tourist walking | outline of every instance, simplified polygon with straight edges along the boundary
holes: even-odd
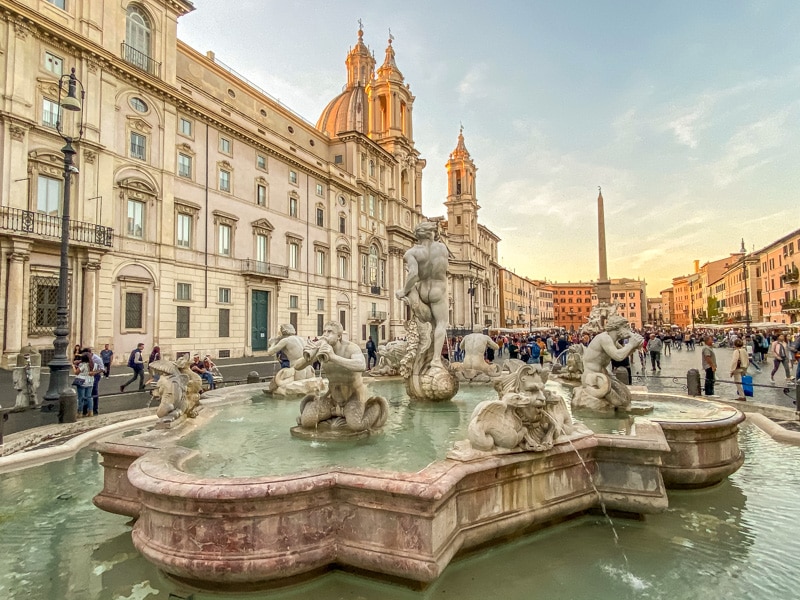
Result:
[[[750,359],[741,338],[736,338],[733,344],[734,348],[730,370],[731,376],[736,384],[737,395],[737,399],[744,401],[746,400],[742,384],[742,377],[746,372],[750,362]]]
[[[657,370],[661,370],[660,358],[663,347],[663,343],[661,339],[654,334],[650,334],[650,340],[647,346],[651,361],[652,370],[655,372]]]
[[[794,379],[791,375],[789,364],[789,349],[784,334],[779,334],[777,338],[772,344],[770,348],[770,351],[773,357],[774,365],[771,374],[771,380],[774,381],[774,375],[782,364],[784,368],[787,381],[793,381]]]
[[[78,406],[77,411],[78,417],[86,417],[90,414],[93,380],[93,373],[91,367],[91,357],[87,352],[79,355],[77,362],[73,364],[73,371],[76,377],[73,383],[77,389],[77,398]]]
[[[110,375],[110,370],[113,357],[114,353],[110,348],[110,344],[105,344],[104,349],[100,351],[100,355],[104,368],[104,375],[107,379]]]
[[[92,402],[92,414],[96,417],[99,413],[99,386],[100,380],[105,370],[105,366],[100,355],[96,354],[93,349],[93,348],[89,347],[84,350],[90,355],[91,371],[93,378],[93,383],[91,392]]]
[[[128,366],[132,369],[133,373],[130,379],[122,385],[120,387],[120,393],[124,392],[126,387],[138,378],[139,380],[139,391],[144,390],[144,362],[142,353],[144,349],[144,343],[139,343],[135,349],[131,351],[128,361]]]
[[[704,390],[706,396],[714,396],[715,372],[717,368],[716,357],[713,348],[713,336],[707,335],[704,339],[704,346],[701,355],[702,367],[705,372],[705,381]]]
[[[372,367],[377,365],[377,361],[376,346],[371,336],[369,336],[366,343],[367,359],[367,370],[371,370]]]

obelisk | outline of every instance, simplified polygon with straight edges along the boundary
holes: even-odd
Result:
[[[610,282],[608,277],[604,216],[604,203],[602,195],[602,189],[598,187],[599,193],[597,201],[598,219],[598,239],[599,261],[599,277],[597,283],[597,294],[598,304],[611,304]]]

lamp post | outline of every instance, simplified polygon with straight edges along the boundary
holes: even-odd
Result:
[[[69,285],[68,262],[70,211],[70,186],[72,174],[79,172],[74,164],[75,149],[72,144],[80,141],[83,134],[82,110],[85,94],[83,86],[75,75],[73,67],[69,75],[63,75],[59,81],[59,97],[56,129],[66,144],[62,149],[64,156],[64,182],[60,255],[60,262],[53,359],[48,363],[50,373],[48,389],[44,396],[45,401],[60,401],[59,422],[75,422],[77,409],[76,392],[68,383],[71,361],[67,355],[68,337],[70,333],[68,307],[68,289]],[[67,115],[71,115],[67,121]]]
[[[474,279],[471,269],[470,271],[469,286],[468,293],[470,297],[470,331],[474,331],[474,320],[475,316],[474,305],[474,298],[475,292],[474,283]]]

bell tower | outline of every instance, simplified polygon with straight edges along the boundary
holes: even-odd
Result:
[[[458,236],[465,241],[474,244],[478,244],[478,212],[481,207],[477,204],[475,182],[477,169],[464,143],[463,126],[459,132],[457,146],[451,153],[445,166],[448,174],[448,190],[446,203],[449,235]]]

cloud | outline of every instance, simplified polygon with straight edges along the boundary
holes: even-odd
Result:
[[[488,71],[488,65],[483,62],[473,64],[457,84],[458,100],[461,105],[466,105],[475,98],[486,97],[490,86],[486,80],[486,75]]]

